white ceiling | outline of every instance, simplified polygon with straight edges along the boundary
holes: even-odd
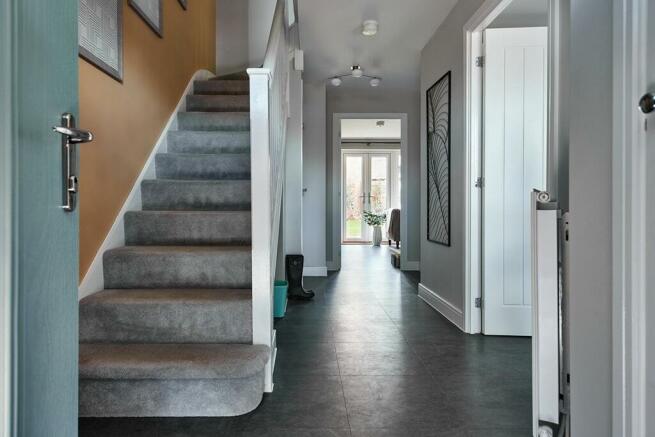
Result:
[[[401,119],[341,119],[341,139],[396,139],[400,140],[401,136]],[[378,126],[377,121],[384,121],[384,126]]]
[[[458,0],[299,0],[299,19],[301,42],[305,55],[305,80],[314,81],[326,80],[332,76],[348,72],[351,65],[360,64],[366,74],[383,77],[383,82],[380,89],[405,88],[418,88],[420,52]],[[379,20],[379,33],[373,37],[364,37],[361,33],[361,24],[366,19]],[[346,78],[341,88],[369,87],[368,80]]]
[[[514,0],[492,23],[489,27],[519,27],[546,26],[548,23],[548,0]]]

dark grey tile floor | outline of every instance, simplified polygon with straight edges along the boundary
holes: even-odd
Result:
[[[274,392],[265,396],[260,406],[250,414],[235,418],[127,419],[80,419],[80,436],[186,436],[365,437],[433,437],[521,437],[531,435],[531,373],[530,340],[525,338],[466,336],[417,297],[418,275],[402,273],[391,266],[387,249],[364,246],[343,246],[341,271],[326,278],[308,278],[305,283],[317,292],[316,299],[307,303],[290,303],[286,317],[276,322],[278,345]]]

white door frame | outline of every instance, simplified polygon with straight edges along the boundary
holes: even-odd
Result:
[[[332,187],[328,187],[332,192],[331,212],[332,216],[332,240],[326,243],[332,245],[333,260],[327,267],[331,270],[339,270],[341,266],[341,182],[342,178],[341,171],[341,148],[340,123],[342,119],[401,119],[401,139],[400,143],[401,163],[401,221],[400,230],[401,240],[406,250],[401,250],[401,270],[414,270],[406,258],[411,243],[407,240],[407,209],[408,161],[408,126],[406,113],[334,113],[332,121]]]
[[[13,427],[13,416],[11,407],[13,395],[13,388],[12,353],[14,332],[13,325],[13,315],[14,309],[12,295],[13,286],[12,263],[13,252],[12,247],[13,210],[12,205],[12,166],[13,160],[12,145],[13,133],[12,110],[12,56],[13,26],[11,21],[12,13],[12,2],[3,0],[0,4],[0,140],[0,437],[10,437]]]
[[[641,95],[647,91],[646,60],[647,52],[647,0],[614,0],[614,82],[613,89],[614,111],[612,171],[613,185],[612,201],[613,281],[613,437],[646,437],[646,363],[645,326],[646,272],[645,257],[646,225],[645,221],[646,183],[645,155],[647,143],[644,128],[644,117],[637,111],[637,102]]]
[[[477,179],[482,176],[482,156],[483,134],[482,126],[483,112],[483,70],[476,66],[476,58],[483,56],[482,33],[514,0],[486,0],[463,27],[464,49],[464,79],[465,89],[464,100],[465,110],[464,123],[465,147],[465,254],[465,290],[464,313],[464,332],[474,334],[480,333],[482,328],[482,310],[476,307],[476,299],[482,297],[482,192],[476,185]],[[557,193],[557,152],[559,101],[559,81],[556,72],[559,68],[559,0],[549,0],[548,72],[548,97],[549,107],[548,134],[547,185],[550,192]]]

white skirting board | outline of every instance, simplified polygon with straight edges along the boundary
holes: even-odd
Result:
[[[434,291],[428,288],[423,284],[419,282],[418,289],[418,293],[419,297],[445,317],[461,330],[465,332],[464,325],[464,315],[462,311],[440,296]]]
[[[308,266],[303,268],[303,276],[314,277],[326,277],[328,271],[327,266],[319,267],[310,267]]]
[[[127,211],[136,210],[141,210],[142,206],[140,185],[143,179],[155,179],[155,154],[166,152],[167,148],[167,132],[177,129],[177,114],[186,110],[186,96],[193,94],[193,83],[197,80],[207,80],[215,76],[209,70],[198,70],[194,74],[185,89],[178,103],[151,152],[143,168],[118,214],[110,230],[95,256],[79,287],[79,300],[104,288],[103,256],[104,252],[110,249],[123,246],[125,242],[124,227],[124,216]]]

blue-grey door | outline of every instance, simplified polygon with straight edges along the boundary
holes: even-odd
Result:
[[[78,95],[77,0],[2,0],[4,11],[10,10],[12,82],[12,104],[13,130],[12,134],[13,210],[14,321],[14,435],[35,437],[46,436],[77,436],[78,346],[78,213],[62,210],[62,151],[61,136],[53,131],[53,126],[60,125],[62,114],[68,112],[78,115]]]

